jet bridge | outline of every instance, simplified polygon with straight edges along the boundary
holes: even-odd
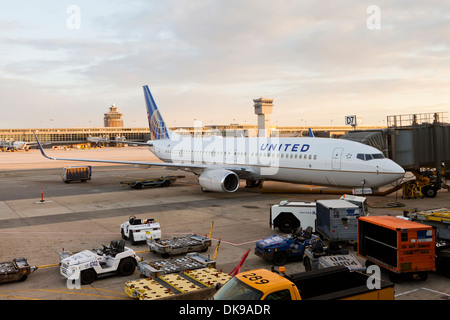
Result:
[[[358,130],[352,131],[342,137],[344,139],[358,141],[372,146],[383,152],[385,156],[391,159],[401,166],[407,171],[414,173],[423,188],[422,192],[425,196],[434,197],[437,191],[442,187],[450,188],[444,182],[444,178],[450,179],[450,124],[442,122],[444,118],[444,113],[428,113],[424,114],[415,114],[388,116],[387,119],[388,128],[380,130],[368,130],[362,131]]]

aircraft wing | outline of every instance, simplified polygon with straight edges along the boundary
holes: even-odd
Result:
[[[67,158],[62,158],[50,157],[45,153],[43,148],[34,131],[33,131],[36,141],[42,155],[46,158],[51,160],[74,161],[88,162],[105,163],[124,164],[135,165],[139,165],[151,167],[152,166],[165,167],[169,169],[178,169],[191,171],[198,174],[208,169],[219,168],[223,168],[234,172],[241,176],[247,176],[252,174],[252,169],[245,167],[241,167],[227,166],[227,167],[208,164],[189,164],[177,163],[155,162],[129,161],[113,160],[91,159]]]

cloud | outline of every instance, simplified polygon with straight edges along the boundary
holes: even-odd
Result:
[[[37,16],[30,20],[22,18],[18,8],[12,7],[10,15],[0,15],[0,50],[6,53],[0,61],[0,106],[13,105],[12,110],[25,110],[36,98],[41,109],[37,117],[52,113],[59,116],[53,124],[60,127],[98,122],[114,101],[124,113],[126,125],[146,126],[141,85],[149,84],[167,122],[172,125],[192,125],[193,119],[205,118],[205,123],[256,122],[251,99],[268,95],[276,100],[272,119],[280,125],[296,125],[301,120],[315,126],[322,123],[340,125],[347,113],[358,113],[374,124],[381,124],[388,114],[400,113],[445,111],[448,98],[450,39],[448,29],[450,3],[443,1],[377,1],[381,14],[381,29],[371,30],[366,27],[369,2],[350,0],[321,4],[311,1],[223,1],[205,0],[191,1],[170,0],[166,1],[132,1],[125,4],[120,1],[79,2],[81,13],[81,30],[68,30],[65,26],[67,2],[60,3],[56,8],[45,2],[39,8]],[[36,123],[16,116],[15,127],[32,127]],[[17,98],[13,96],[24,84],[33,95]],[[77,111],[72,117],[65,117],[63,104]],[[29,1],[28,13],[37,5]],[[0,126],[11,125],[10,121],[0,121]]]

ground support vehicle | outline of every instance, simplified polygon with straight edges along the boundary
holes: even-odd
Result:
[[[208,268],[216,268],[216,261],[209,258],[198,253],[194,252],[195,253],[189,253],[183,257],[166,259],[154,261],[144,261],[138,262],[137,267],[143,276],[148,277],[156,277],[164,274],[177,273],[183,272],[187,270],[193,270],[207,267]]]
[[[132,249],[124,246],[124,240],[117,241],[113,240],[108,246],[103,245],[103,248],[99,249],[85,250],[74,254],[64,251],[59,254],[60,260],[60,274],[66,278],[75,281],[79,280],[81,284],[90,284],[99,277],[108,275],[117,274],[121,276],[128,276],[134,273],[137,263],[140,259]]]
[[[127,185],[134,189],[140,189],[144,187],[169,187],[175,182],[177,178],[182,178],[185,176],[160,176],[162,177],[137,180],[125,181],[119,182],[123,185]]]
[[[270,212],[270,225],[273,230],[278,227],[281,232],[286,233],[290,233],[295,230],[299,227],[306,227],[310,226],[313,228],[313,232],[315,232],[316,218],[316,202],[291,202],[284,200],[277,204],[272,206]]]
[[[343,266],[347,267],[350,271],[357,271],[364,272],[366,268],[353,254],[349,254],[347,250],[337,246],[333,247],[335,248],[329,246],[325,247],[321,244],[317,245],[314,245],[306,248],[304,253],[303,262],[306,271],[327,268],[335,266]]]
[[[328,268],[287,275],[282,272],[271,271],[264,269],[260,269],[243,272],[234,277],[218,290],[214,296],[214,300],[394,300],[394,284],[385,280],[380,280],[380,284],[379,289],[373,288],[369,288],[368,283],[369,275],[354,271],[350,271],[347,267],[341,266],[336,266]]]
[[[34,266],[30,266],[25,258],[16,258],[11,261],[5,262],[0,263],[0,283],[3,283],[17,281],[25,281],[29,274],[33,273],[38,268]]]
[[[181,237],[169,239],[159,239],[161,240],[149,239],[147,240],[147,244],[151,252],[159,254],[164,258],[167,258],[172,255],[183,254],[191,252],[206,252],[211,245],[211,239],[203,236],[194,234],[191,234],[184,237]]]
[[[277,204],[272,206],[270,212],[270,227],[274,230],[277,226],[282,233],[289,233],[295,230],[299,227],[305,228],[309,226],[313,227],[313,232],[316,232],[317,225],[316,221],[317,211],[317,202],[291,202],[284,200]],[[346,201],[359,207],[359,215],[363,216],[368,214],[368,208],[365,196],[364,197],[344,194],[340,199],[341,200]]]
[[[435,262],[437,271],[447,277],[450,277],[450,209],[446,208],[442,208],[436,209],[418,212],[413,212],[406,215],[410,220],[432,226],[435,231]]]
[[[138,219],[134,216],[130,216],[128,221],[122,224],[120,228],[122,239],[127,240],[129,239],[133,245],[137,242],[144,241],[150,238],[157,240],[161,239],[161,231],[160,224],[154,219]]]
[[[373,216],[371,217],[360,217],[358,220],[358,255],[366,259],[366,265],[375,264],[389,271],[389,275],[392,282],[397,282],[409,276],[426,280],[428,276],[428,271],[435,271],[435,233],[432,227],[424,224],[411,221],[392,216]]]
[[[255,255],[272,262],[273,264],[278,266],[283,265],[290,260],[297,258],[298,259],[302,259],[305,248],[318,242],[321,242],[320,238],[316,235],[312,234],[312,228],[308,227],[305,231],[299,230],[287,236],[276,235],[257,241],[255,249]]]
[[[167,274],[126,282],[124,289],[128,296],[142,300],[156,300],[160,299],[165,300],[204,300],[212,297],[217,290],[217,288],[226,283],[233,277],[215,268],[203,267],[203,268],[192,270],[185,270],[184,272]]]
[[[323,237],[331,242],[335,241],[340,242],[355,242],[357,239],[357,218],[363,215],[360,207],[345,200],[340,199],[338,200],[321,200],[317,201],[317,230]]]
[[[91,166],[86,166],[78,167],[72,166],[70,167],[65,167],[63,168],[61,177],[62,179],[65,183],[69,183],[72,181],[77,181],[86,182],[86,181],[91,179],[92,174],[92,170]]]

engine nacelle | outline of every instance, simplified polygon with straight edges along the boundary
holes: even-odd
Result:
[[[211,169],[203,172],[199,177],[199,183],[202,188],[208,191],[223,192],[235,192],[239,187],[239,178],[237,174],[231,171],[224,169]]]

